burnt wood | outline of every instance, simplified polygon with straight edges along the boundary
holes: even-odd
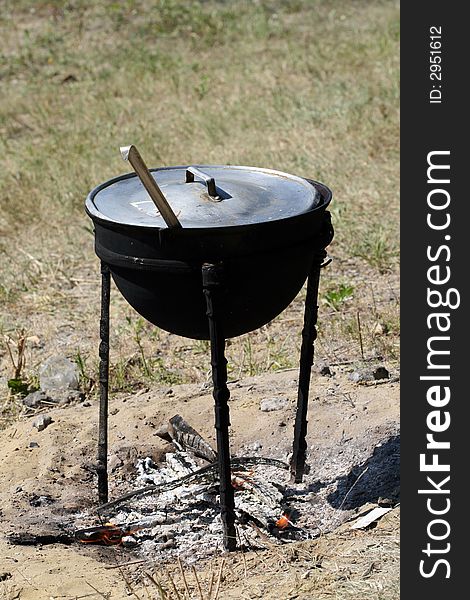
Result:
[[[189,449],[196,456],[206,460],[211,463],[215,462],[217,459],[217,454],[210,444],[204,440],[204,438],[179,415],[176,415],[169,420],[168,433],[171,439],[175,441],[184,449]]]

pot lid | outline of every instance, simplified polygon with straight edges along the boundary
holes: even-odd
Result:
[[[314,186],[305,179],[278,171],[250,167],[205,165],[194,167],[170,167],[150,170],[153,176],[183,228],[206,228],[239,226],[289,218],[309,211],[320,203],[320,195]],[[132,173],[111,180],[94,189],[87,198],[86,207],[91,216],[121,224],[151,227],[166,228],[165,222],[137,176]]]

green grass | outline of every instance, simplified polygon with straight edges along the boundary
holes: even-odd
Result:
[[[372,320],[396,320],[398,212],[398,69],[399,11],[395,1],[299,0],[223,1],[129,0],[122,2],[71,0],[4,0],[0,14],[0,208],[2,279],[0,286],[0,327],[7,333],[23,328],[44,340],[44,352],[53,352],[66,324],[74,330],[60,347],[73,358],[78,350],[88,361],[91,378],[96,378],[97,321],[99,297],[97,260],[94,255],[91,225],[83,210],[85,195],[97,184],[128,169],[119,156],[119,145],[136,143],[150,167],[193,163],[242,164],[275,168],[323,181],[335,191],[332,207],[336,236],[330,250],[336,261],[324,272],[323,285],[327,293],[343,281],[354,288],[354,298],[338,304],[332,316],[321,307],[319,351],[335,361],[359,350],[344,321],[359,310],[363,313],[365,354],[377,347]],[[207,356],[201,343],[177,340],[163,332],[151,339],[151,326],[143,328],[138,343],[125,318],[137,317],[114,292],[112,303],[112,361],[123,385],[151,378],[202,380],[207,377]],[[228,349],[232,373],[243,375],[296,365],[302,316],[301,296],[286,313],[262,332],[234,341]],[[382,339],[385,355],[395,359],[398,333],[395,327]],[[33,374],[42,354],[32,347],[29,368]],[[11,377],[6,357],[0,355],[1,377]],[[126,360],[136,352],[140,363],[130,368]],[[370,285],[376,290],[371,311]]]
[[[324,292],[323,300],[326,305],[336,311],[340,310],[342,304],[353,297],[354,293],[354,287],[345,283],[341,283],[333,288],[331,288]]]

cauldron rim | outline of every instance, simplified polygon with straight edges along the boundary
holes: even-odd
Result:
[[[184,227],[178,230],[178,235],[185,235],[190,232],[198,235],[202,233],[218,235],[222,233],[237,232],[249,228],[264,226],[271,224],[288,224],[315,211],[324,211],[330,203],[333,195],[331,190],[324,184],[315,180],[295,175],[290,176],[294,178],[303,180],[311,184],[320,194],[319,202],[306,211],[295,215],[251,223],[235,224],[228,224],[218,227]],[[85,211],[91,219],[105,226],[122,229],[133,229],[160,232],[168,230],[165,226],[154,226],[147,223],[139,224],[124,223],[107,217],[97,209],[94,203],[95,196],[104,189],[120,181],[136,177],[136,173],[130,172],[112,178],[94,187],[87,196],[85,203]],[[238,169],[256,170],[282,176],[291,174],[280,171],[256,167],[232,165],[228,165]],[[148,169],[152,172],[169,169],[186,169],[184,165],[166,167],[160,167]],[[219,168],[227,165],[202,165],[202,167],[210,167]]]

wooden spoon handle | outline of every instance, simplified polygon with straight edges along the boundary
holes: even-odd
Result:
[[[147,167],[136,147],[134,145],[126,146],[120,148],[122,159],[129,161],[164,220],[169,228],[181,228],[181,224]]]

